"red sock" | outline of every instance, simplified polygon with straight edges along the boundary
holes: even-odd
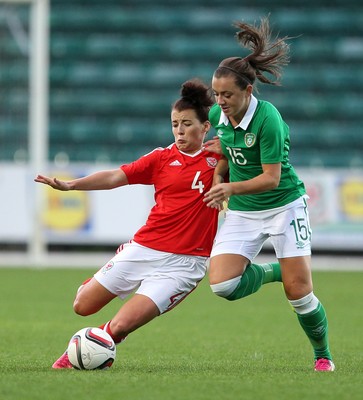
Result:
[[[87,284],[92,278],[93,277],[90,277],[86,279],[82,284],[83,285]]]
[[[81,284],[77,290],[77,294],[84,286],[85,285],[93,278],[91,277],[89,278],[88,278]]]
[[[111,336],[115,343],[115,344],[119,344],[120,343],[124,340],[125,340],[127,336],[122,337],[116,336],[111,332],[110,325],[111,321],[109,321],[104,324],[100,326],[99,327],[99,328],[104,330],[105,331]]]

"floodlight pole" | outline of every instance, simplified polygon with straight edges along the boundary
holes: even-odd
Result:
[[[33,174],[45,172],[48,164],[48,115],[49,109],[48,105],[49,65],[49,0],[32,0],[31,6],[30,27],[31,46],[30,53],[30,73],[29,130],[29,159],[31,166],[31,170]],[[47,244],[44,236],[44,232],[42,222],[42,215],[44,212],[44,188],[40,185],[34,185],[34,208],[32,226],[32,235],[28,242],[28,252],[33,263],[37,265],[41,265],[45,262],[47,251]]]
[[[49,63],[49,4],[50,0],[0,0],[0,3],[25,4],[30,4],[30,25],[29,78],[29,89],[30,93],[29,100],[29,130],[28,134],[29,142],[29,153],[30,171],[33,177],[36,173],[45,172],[48,165],[48,115],[49,109],[48,105]],[[30,236],[28,239],[28,245],[29,263],[37,265],[41,265],[45,263],[47,252],[47,245],[42,224],[43,205],[45,200],[43,187],[34,184],[34,191],[30,191],[35,195],[32,202],[30,198],[28,203],[33,205],[29,211],[32,215],[32,220]]]
[[[49,57],[49,4],[50,0],[0,0],[0,3],[25,4],[29,4],[31,8],[30,17],[30,27],[29,76],[30,87],[29,106],[29,130],[28,134],[29,142],[29,154],[30,170],[32,175],[46,170],[48,158],[48,115],[49,109],[48,105]],[[41,185],[34,185],[34,197],[33,201],[28,201],[34,205],[29,211],[32,215],[32,226],[28,241],[29,264],[41,265],[45,262],[47,252],[42,223],[42,213],[44,209],[43,205],[45,200],[43,191]]]

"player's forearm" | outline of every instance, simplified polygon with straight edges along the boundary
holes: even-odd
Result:
[[[228,172],[229,167],[228,166],[228,161],[223,156],[218,162],[214,172],[213,181],[213,186],[219,183],[223,183],[225,177]]]
[[[244,181],[234,182],[230,183],[233,195],[241,195],[256,194],[272,190],[276,188],[279,184],[279,179],[267,173],[264,173],[252,179]]]
[[[126,176],[122,170],[107,170],[103,171],[100,171],[90,175],[80,178],[75,179],[67,182],[69,184],[70,190],[85,190],[83,191],[92,190],[103,190],[112,189],[121,186],[127,185],[128,181]]]

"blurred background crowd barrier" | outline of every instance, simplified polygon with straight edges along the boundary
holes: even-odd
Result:
[[[114,245],[129,239],[145,219],[152,200],[152,191],[146,187],[121,189],[113,194],[88,193],[66,196],[41,189],[41,197],[37,196],[33,176],[39,172],[75,176],[132,161],[156,147],[169,145],[172,139],[169,113],[172,102],[178,97],[181,84],[192,77],[198,77],[209,83],[214,70],[222,58],[247,54],[235,41],[233,22],[239,20],[251,23],[269,14],[275,34],[291,36],[291,63],[285,70],[281,87],[260,86],[258,96],[275,104],[291,129],[291,161],[307,184],[314,235],[313,248],[324,250],[363,251],[363,4],[361,0],[312,1],[264,0],[245,1],[229,0],[50,0],[0,0],[0,250],[39,242],[45,248],[50,244],[69,244]],[[32,22],[47,29],[47,61],[38,67],[31,61],[37,33],[32,34]],[[47,111],[39,130],[46,128],[41,142],[31,141],[31,121],[38,115],[29,111],[43,95]],[[49,89],[45,94],[37,93],[31,83],[32,66],[44,71]],[[46,154],[39,163],[32,162],[31,142],[35,153],[42,145]],[[39,14],[34,21],[34,7],[46,4],[46,16]],[[45,170],[34,170],[37,166],[44,166]]]

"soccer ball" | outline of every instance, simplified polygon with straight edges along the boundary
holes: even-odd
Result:
[[[73,335],[69,343],[67,351],[69,360],[75,369],[84,370],[106,369],[111,367],[116,357],[116,347],[114,341],[108,333],[99,328],[92,327],[88,327],[80,330]]]

